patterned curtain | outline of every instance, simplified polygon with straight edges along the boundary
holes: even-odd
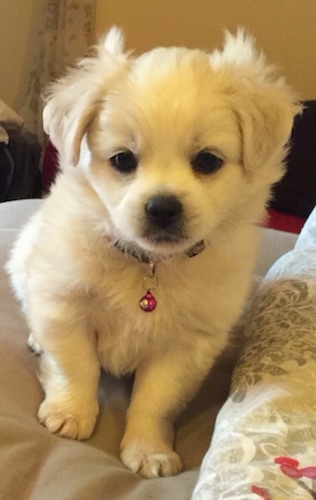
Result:
[[[35,35],[37,39],[37,50],[33,57],[23,101],[23,106],[19,111],[25,120],[25,127],[38,136],[41,141],[45,138],[42,126],[42,112],[43,106],[41,95],[47,83],[60,76],[67,65],[73,64],[78,58],[83,56],[93,41],[93,17],[95,0],[44,0],[42,17],[39,29]]]

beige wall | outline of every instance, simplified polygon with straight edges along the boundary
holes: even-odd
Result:
[[[222,43],[222,31],[225,27],[234,31],[237,25],[243,25],[257,37],[259,46],[263,48],[270,59],[279,65],[291,84],[298,90],[303,98],[316,99],[316,0],[96,0],[96,37],[114,23],[125,27],[128,46],[139,52],[160,44],[168,45],[173,44],[209,49]],[[0,98],[18,111],[27,81],[26,75],[32,59],[40,15],[44,0],[0,0]]]
[[[98,36],[114,23],[125,28],[128,48],[135,48],[137,53],[151,48],[156,45],[183,45],[210,49],[222,42],[222,32],[224,28],[234,31],[238,25],[244,26],[257,38],[258,46],[264,50],[271,61],[276,63],[292,85],[299,92],[303,99],[316,99],[316,0],[97,0],[96,19],[96,32]]]
[[[36,38],[34,35],[37,31],[43,0],[0,0],[0,98],[15,109],[19,109],[24,88],[26,84],[26,77],[32,58],[33,49]]]

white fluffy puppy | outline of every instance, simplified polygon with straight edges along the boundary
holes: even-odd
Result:
[[[229,330],[237,319],[248,291],[255,259],[258,236],[257,224],[263,217],[271,186],[282,176],[284,156],[294,117],[300,108],[295,98],[282,79],[275,77],[273,70],[255,50],[253,40],[240,31],[234,36],[227,34],[223,50],[210,53],[182,48],[159,48],[136,58],[124,52],[122,33],[114,27],[98,47],[96,56],[85,59],[52,87],[44,113],[44,127],[59,151],[61,173],[40,210],[24,229],[14,248],[8,267],[16,294],[23,306],[31,332],[30,344],[41,353],[41,379],[46,396],[39,410],[39,419],[50,431],[70,438],[87,439],[93,431],[98,413],[97,391],[101,367],[117,376],[136,372],[125,434],[121,446],[121,458],[126,466],[146,477],[175,474],[181,470],[180,458],[173,450],[173,421],[194,394],[228,341]]]

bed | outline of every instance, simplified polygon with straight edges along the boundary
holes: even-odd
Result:
[[[276,432],[282,431],[288,437],[297,424],[294,417],[306,410],[308,419],[316,418],[316,397],[308,387],[316,375],[316,290],[316,212],[314,211],[300,236],[268,229],[263,229],[263,239],[254,282],[257,301],[249,303],[245,317],[235,332],[230,347],[219,360],[196,397],[177,421],[175,445],[183,460],[184,470],[179,476],[146,480],[126,469],[119,460],[119,450],[132,383],[130,379],[118,380],[102,374],[99,396],[101,410],[96,429],[92,437],[84,442],[76,442],[53,435],[38,423],[36,413],[43,396],[42,389],[37,377],[38,359],[28,351],[26,344],[28,329],[10,290],[8,280],[3,267],[18,230],[40,204],[41,200],[19,200],[0,204],[0,258],[1,264],[0,287],[1,292],[0,333],[0,467],[1,473],[0,498],[41,500],[50,499],[138,500],[161,499],[238,499],[275,498],[311,498],[307,489],[315,489],[312,466],[316,465],[316,438],[315,427],[302,425],[300,437],[306,434],[303,444],[293,449],[284,437],[281,447]],[[275,358],[272,348],[264,347],[266,334],[269,346],[274,343],[273,306],[281,313],[283,300],[288,299],[297,313],[300,302],[296,303],[292,296],[305,280],[309,280],[309,293],[299,292],[310,301],[308,307],[313,317],[307,328],[306,345],[296,339],[301,330],[299,316],[291,337],[284,329],[275,345],[279,358]],[[286,419],[293,413],[293,423],[281,424],[284,415],[274,408],[274,400],[281,401],[280,392],[288,389],[283,384],[293,373],[296,383],[296,390],[300,387],[306,390],[298,403],[283,397],[288,406]],[[281,270],[274,268],[261,283],[262,278],[274,261],[293,248],[292,256],[300,252],[298,261],[302,263],[302,255],[309,258],[310,269],[294,263],[295,257],[286,257]],[[280,496],[278,481],[286,493],[294,484],[301,497]],[[271,399],[277,420],[275,427],[269,409],[262,409]],[[270,321],[267,329],[257,327],[266,314]],[[302,469],[305,474],[295,479],[288,476]],[[276,369],[281,360],[287,375]],[[269,425],[261,426],[263,417],[272,420]],[[288,351],[282,353],[285,335]],[[283,455],[285,462],[280,464],[274,461]],[[241,339],[245,339],[245,346],[240,353]],[[269,489],[278,496],[268,497]],[[304,240],[308,242],[307,249],[302,248]],[[287,475],[280,469],[288,466]],[[296,275],[293,285],[291,271]],[[310,445],[307,454],[306,438]],[[308,371],[299,378],[307,366]],[[256,422],[260,424],[259,429],[255,429]],[[277,299],[279,292],[284,299]],[[306,489],[298,484],[304,482]],[[271,292],[274,298],[270,305]],[[297,392],[292,395],[295,401]]]

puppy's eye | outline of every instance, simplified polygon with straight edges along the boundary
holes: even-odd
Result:
[[[117,170],[122,173],[130,173],[134,171],[137,167],[138,165],[138,158],[131,151],[127,150],[116,154],[112,157],[109,160],[112,166],[113,167]]]
[[[195,172],[203,174],[211,174],[215,172],[221,168],[225,161],[214,154],[206,150],[202,150],[191,160],[191,164]]]

